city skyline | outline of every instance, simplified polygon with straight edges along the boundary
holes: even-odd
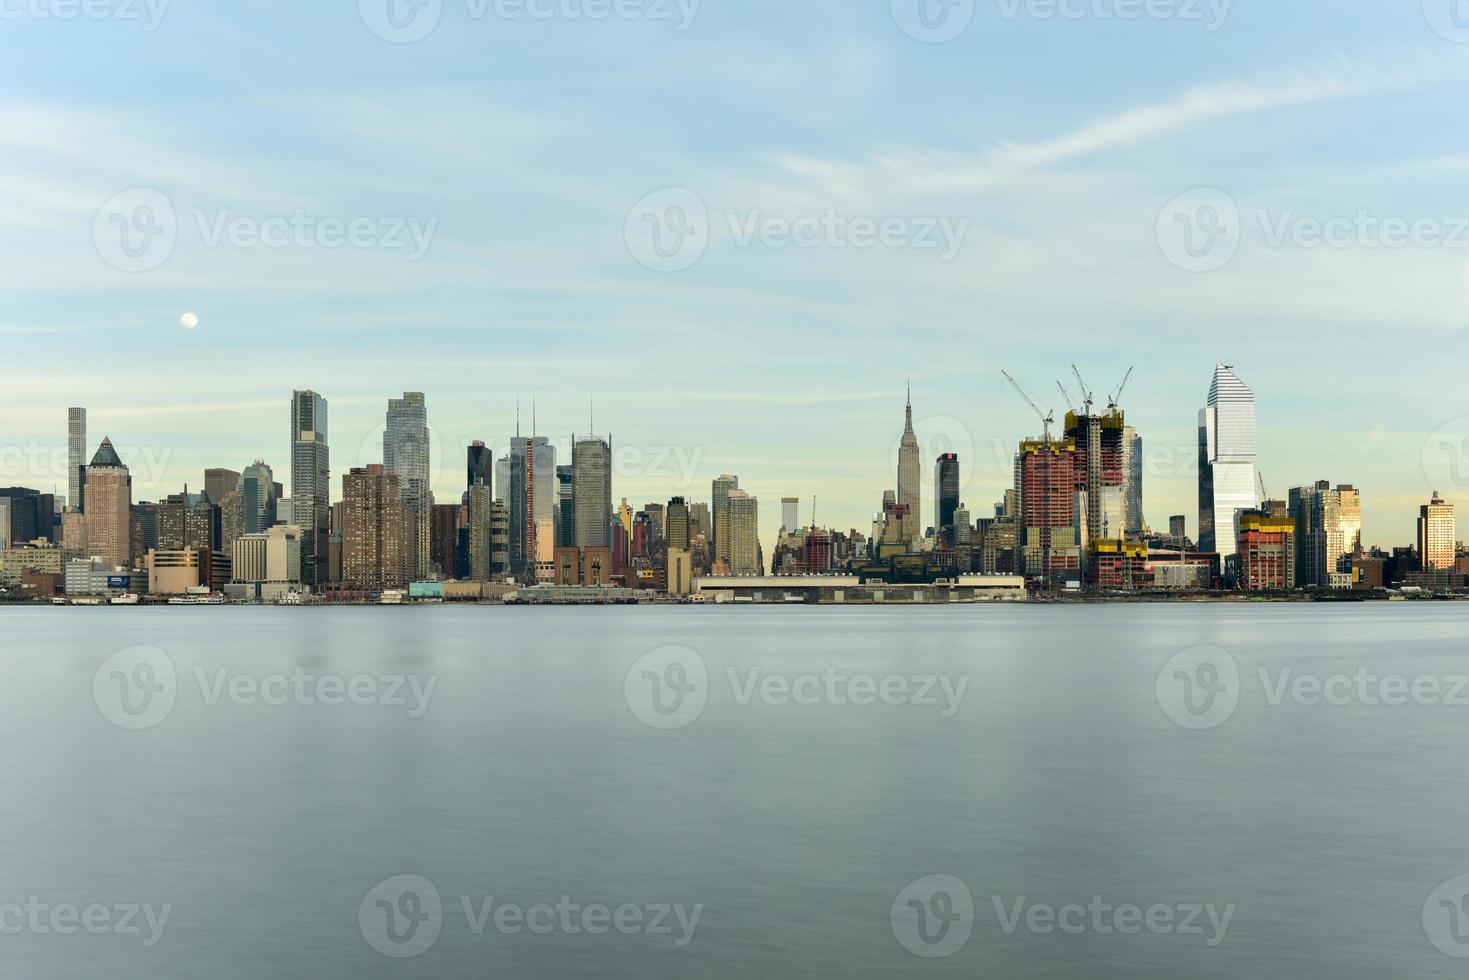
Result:
[[[911,385],[904,394],[904,426],[892,446],[893,467],[885,478],[887,482],[864,494],[859,488],[847,487],[845,495],[828,493],[825,504],[819,526],[842,530],[851,529],[865,531],[880,508],[882,494],[899,486],[905,452],[912,453],[911,442],[920,440],[918,474],[921,484],[920,496],[928,496],[930,509],[936,499],[936,462],[956,444],[973,452],[959,454],[960,473],[958,502],[974,518],[987,516],[1014,482],[1002,484],[988,471],[991,466],[1007,480],[1013,480],[1014,443],[1037,435],[1035,423],[1013,438],[994,436],[986,444],[957,418],[929,416],[925,421],[939,422],[924,440],[910,432],[914,413]],[[608,494],[612,503],[625,499],[636,509],[649,500],[660,504],[676,495],[713,504],[719,493],[709,490],[719,477],[701,478],[702,473],[716,473],[722,468],[707,458],[711,448],[693,443],[671,446],[650,446],[634,442],[624,446],[621,456],[615,443],[603,464],[610,468],[611,485]],[[1132,388],[1120,407],[1127,411],[1128,437],[1143,441],[1144,515],[1147,524],[1156,532],[1164,531],[1175,512],[1185,514],[1191,538],[1198,535],[1202,500],[1197,467],[1204,447],[1198,443],[1189,450],[1166,446],[1161,453],[1149,453],[1150,424],[1129,411]],[[437,413],[428,411],[424,401],[417,401],[418,425],[427,438],[420,447],[417,434],[411,440],[415,454],[423,452],[431,461],[417,460],[414,466],[428,466],[431,489],[438,500],[457,503],[464,488],[464,454],[483,442],[488,456],[498,458],[492,499],[507,499],[514,488],[510,459],[533,441],[530,436],[509,436],[503,441],[504,456],[491,435],[448,443],[441,434],[442,428],[461,425],[457,421],[436,422]],[[1376,502],[1374,489],[1350,478],[1350,474],[1337,468],[1327,471],[1326,482],[1349,483],[1362,490],[1363,545],[1384,546],[1417,539],[1417,510],[1432,492],[1441,494],[1448,502],[1464,503],[1465,488],[1429,486],[1411,500],[1411,513],[1391,515],[1409,530],[1400,537],[1376,530],[1371,514],[1389,510]],[[146,446],[137,449],[144,459],[144,467],[135,466],[128,449],[116,449],[130,465],[134,501],[175,494],[179,486],[205,486],[197,474],[171,486],[167,478],[149,478],[149,473],[173,473],[178,464],[168,447],[150,455]],[[755,476],[760,489],[752,490],[748,472],[739,474],[737,487],[756,499],[768,499],[757,530],[762,549],[769,555],[791,506],[785,489]],[[549,510],[556,505],[558,477],[555,463],[558,441],[544,434],[534,439],[543,456],[548,447],[550,460],[538,459],[535,470],[539,474],[536,497],[540,535],[549,534]],[[331,469],[330,501],[342,500],[342,475],[349,469],[383,463],[389,436],[381,421],[354,458]],[[1253,425],[1254,391],[1242,384],[1232,370],[1221,363],[1216,365],[1209,393],[1211,403],[1218,397],[1220,385],[1244,392]],[[314,391],[292,391],[291,412],[296,413],[299,399],[310,397],[320,413],[324,432],[326,405],[335,401]],[[865,515],[853,511],[851,521],[842,520],[842,499],[860,500],[865,497],[878,503]],[[1194,500],[1183,508],[1159,507],[1157,499],[1178,500],[1180,479],[1190,481]],[[802,487],[795,504],[801,527],[809,526],[814,496]],[[570,435],[565,442],[568,447],[597,445],[605,452],[607,438]],[[66,410],[68,425],[63,447],[68,461],[74,452],[74,407]],[[1286,488],[1313,486],[1320,477],[1274,483],[1276,498],[1284,498]],[[390,418],[408,399],[388,395],[380,404],[387,404]],[[993,498],[973,496],[979,486],[993,486]],[[1256,502],[1262,498],[1265,464],[1261,466]],[[932,514],[924,514],[917,533],[921,534],[931,523]],[[263,461],[270,468],[269,459],[256,458],[253,463],[240,464],[243,471]],[[813,474],[807,485],[832,486]],[[95,406],[84,407],[94,417],[106,417],[104,406],[100,414]],[[1184,460],[1187,453],[1194,453],[1195,468],[1190,469]],[[61,454],[37,454],[53,462]],[[943,450],[930,459],[926,448]],[[1207,408],[1198,413],[1201,424],[1209,413]],[[302,451],[299,442],[292,446],[293,454]],[[423,399],[423,393],[411,392],[413,399]],[[542,561],[547,557],[544,544],[540,550]],[[515,426],[520,427],[517,403]],[[374,459],[369,443],[379,452]],[[1451,464],[1443,471],[1453,476]],[[235,462],[215,459],[212,464]]]

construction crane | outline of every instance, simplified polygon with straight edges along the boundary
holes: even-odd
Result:
[[[1091,393],[1080,373],[1076,365],[1073,362],[1072,366],[1073,372],[1078,382],[1083,400],[1086,415],[1090,416],[1093,403],[1093,398]]]
[[[1134,367],[1129,367],[1122,381],[1109,398],[1109,410],[1115,410],[1118,406],[1119,401],[1134,371]]]
[[[1056,383],[1070,411],[1074,414],[1076,413],[1076,406],[1072,401],[1068,392],[1059,380]]]
[[[1051,441],[1050,429],[1054,419],[1054,412],[1049,410],[1043,411],[1010,374],[1002,369],[1002,374],[1010,384],[1038,416],[1042,419],[1045,443],[1049,445]]]

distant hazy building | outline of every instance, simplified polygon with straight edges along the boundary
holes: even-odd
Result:
[[[493,454],[483,441],[475,440],[469,446],[466,453],[467,471],[466,487],[471,488],[478,484],[482,484],[493,491]]]
[[[1438,492],[1434,492],[1430,503],[1421,506],[1417,527],[1419,555],[1424,572],[1455,570],[1457,560],[1457,537],[1455,505],[1443,500]]]
[[[342,521],[342,584],[346,590],[375,590],[400,587],[407,584],[413,570],[408,513],[397,476],[377,463],[354,469],[343,476]]]
[[[245,534],[262,533],[277,522],[277,499],[275,495],[275,484],[272,468],[261,460],[257,460],[242,471],[238,487],[241,493]]]
[[[557,465],[556,470],[557,488],[556,543],[558,547],[574,547],[576,542],[575,474],[573,465]]]
[[[327,400],[311,390],[294,390],[291,403],[291,498],[294,503],[294,520],[301,528],[302,580],[308,585],[322,585],[329,579],[329,551],[331,498]]]
[[[1199,413],[1199,550],[1207,552],[1218,552],[1222,561],[1235,552],[1237,539],[1236,512],[1258,508],[1259,503],[1257,465],[1255,395],[1225,364],[1217,364],[1211,384],[1206,405]]]
[[[86,470],[86,480],[83,492],[86,502],[86,546],[91,555],[119,567],[128,567],[131,560],[131,482],[128,468],[122,463],[109,439],[105,437]]]
[[[383,441],[383,467],[386,472],[397,477],[406,513],[409,537],[408,541],[409,575],[426,580],[431,574],[431,509],[432,505],[430,443],[425,398],[423,392],[405,392],[401,398],[389,399]]]
[[[222,504],[226,496],[238,488],[242,476],[241,472],[223,468],[206,468],[205,473],[204,491],[215,504]]]
[[[86,409],[81,407],[68,408],[68,505],[74,510],[79,511],[83,509],[84,480],[87,421]]]
[[[575,533],[576,546],[582,548],[610,547],[609,523],[612,511],[611,498],[611,449],[609,443],[595,437],[574,440],[572,464],[574,481]]]
[[[758,500],[742,490],[730,490],[726,503],[728,515],[729,563],[731,574],[738,576],[748,576],[761,575],[763,571],[759,536],[758,513]]]
[[[921,451],[914,429],[910,388],[906,405],[905,426],[899,445],[896,499],[897,503],[904,506],[913,526],[915,537],[922,534],[921,485]]]
[[[781,532],[793,532],[799,528],[799,498],[789,497],[783,497],[781,503],[782,511]]]

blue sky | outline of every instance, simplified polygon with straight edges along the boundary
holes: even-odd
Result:
[[[1123,403],[1149,449],[1144,508],[1154,527],[1183,512],[1195,526],[1194,423],[1216,361],[1230,363],[1259,396],[1261,470],[1272,494],[1320,478],[1362,486],[1368,543],[1407,543],[1417,507],[1435,486],[1469,505],[1469,458],[1462,479],[1434,448],[1469,435],[1461,363],[1469,311],[1468,41],[1447,0],[1386,4],[1077,0],[982,0],[950,10],[964,29],[942,44],[911,37],[913,0],[768,2],[621,0],[623,15],[592,19],[598,0],[537,0],[534,18],[516,1],[439,0],[432,31],[410,44],[380,38],[386,0],[231,5],[94,0],[97,17],[73,16],[67,0],[8,0],[0,6],[0,331],[11,354],[0,404],[3,482],[65,486],[44,450],[64,444],[66,405],[88,406],[93,444],[105,433],[136,459],[137,496],[152,497],[261,456],[285,474],[289,389],[311,386],[330,399],[334,471],[376,458],[386,399],[408,389],[427,392],[441,496],[456,498],[469,439],[505,447],[518,400],[562,446],[588,426],[588,396],[620,449],[613,499],[707,498],[711,478],[732,471],[759,497],[768,550],[784,496],[819,497],[820,523],[865,528],[892,476],[907,379],[929,456],[952,446],[965,458],[965,502],[982,516],[1007,486],[1010,448],[1040,425],[999,376],[1003,366],[1054,409],[1074,361],[1100,396],[1137,366]],[[693,200],[704,219],[687,269],[649,268],[638,207]],[[118,251],[120,224],[163,195],[175,224],[135,261]],[[1222,200],[1233,235],[1192,264],[1174,236]],[[780,224],[830,215],[842,223],[796,246]],[[1381,222],[1420,223],[1414,243],[1384,248]],[[861,248],[852,222],[889,227],[890,242]],[[954,249],[926,248],[938,223],[961,233]],[[357,228],[356,243],[330,247],[332,222]],[[1339,241],[1316,245],[1311,229],[1336,218]]]

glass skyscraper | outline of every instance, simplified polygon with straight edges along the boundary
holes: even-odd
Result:
[[[389,400],[383,442],[384,469],[388,474],[397,476],[409,524],[408,566],[411,575],[418,579],[427,579],[431,569],[431,510],[432,506],[430,448],[425,397],[422,392],[405,392],[402,398]]]
[[[328,433],[328,407],[326,399],[311,390],[295,390],[292,395],[291,412],[291,497],[295,522],[303,529],[300,544],[303,583],[318,588],[326,583],[331,502]]]
[[[1199,414],[1199,546],[1202,551],[1219,553],[1222,562],[1237,551],[1237,512],[1259,506],[1256,443],[1255,395],[1234,373],[1230,366],[1217,364],[1206,404]]]

